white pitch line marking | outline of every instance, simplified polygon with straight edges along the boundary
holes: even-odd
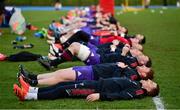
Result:
[[[156,110],[165,110],[165,108],[163,102],[160,97],[159,95],[157,96],[156,96],[152,98],[154,103],[156,107]]]

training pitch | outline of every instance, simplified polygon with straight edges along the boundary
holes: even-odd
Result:
[[[160,98],[165,109],[180,109],[180,68],[179,70],[180,64],[180,9],[174,8],[167,9],[165,8],[160,8],[158,9],[150,9],[142,11],[134,12],[122,13],[121,10],[116,10],[116,17],[120,22],[123,25],[129,29],[129,34],[136,34],[138,33],[143,34],[147,37],[147,41],[144,47],[144,53],[150,56],[152,60],[153,68],[155,72],[155,80],[160,86]],[[107,101],[101,102],[100,101],[91,103],[87,102],[83,99],[64,99],[44,101],[30,101],[20,102],[17,98],[13,93],[13,83],[17,83],[16,75],[18,71],[18,64],[24,64],[25,68],[37,74],[44,73],[48,72],[35,61],[33,62],[11,62],[5,61],[0,63],[0,109],[157,109],[151,97],[149,97],[139,100],[114,101],[112,102]],[[27,40],[23,42],[18,42],[18,44],[31,43],[35,45],[33,49],[26,49],[22,50],[18,49],[13,49],[11,42],[13,40],[18,36],[11,33],[10,29],[3,29],[3,34],[0,38],[0,53],[3,53],[7,55],[14,54],[21,51],[27,51],[43,55],[47,55],[48,50],[48,46],[46,42],[46,38],[42,39],[34,37],[34,32],[27,30],[24,36],[26,36]],[[46,29],[52,20],[58,20],[60,16],[65,15],[67,11],[23,11],[26,21],[40,28],[45,27]],[[70,62],[68,63],[64,63],[58,66],[58,69],[69,67],[76,65],[84,65],[80,62]]]

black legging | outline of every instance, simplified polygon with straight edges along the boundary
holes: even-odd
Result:
[[[72,38],[70,38],[64,43],[62,45],[64,49],[68,47],[70,47],[68,46],[74,42],[82,42],[80,41],[84,42],[88,42],[90,37],[91,36],[87,33],[83,31],[79,31],[77,32],[70,37]]]
[[[76,89],[89,89],[87,90],[91,89],[97,91],[98,87],[98,82],[96,81],[76,81],[74,82],[68,82],[60,83],[56,85],[47,87],[43,87],[38,89],[38,100],[51,99],[51,100],[54,99],[69,97],[72,95],[68,93],[67,90]],[[80,93],[79,95],[81,95]]]

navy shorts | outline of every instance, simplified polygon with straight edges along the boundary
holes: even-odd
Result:
[[[75,72],[76,70],[76,80],[94,80],[93,72],[92,67],[92,66],[76,66],[72,68]]]

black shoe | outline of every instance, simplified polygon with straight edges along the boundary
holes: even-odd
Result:
[[[16,45],[18,43],[16,42],[18,41],[14,40],[10,42],[12,43],[10,44]]]
[[[37,86],[37,82],[38,84],[37,80],[33,80],[27,77],[22,76],[22,77],[24,81],[32,86]],[[19,80],[18,79],[18,81],[19,81]]]
[[[18,72],[19,75],[17,76],[23,76],[21,77],[29,78],[28,75],[29,77],[29,72],[25,70],[23,66],[21,65],[19,65],[19,74]]]
[[[18,80],[18,82],[21,75],[23,79],[23,80],[32,86],[36,86],[37,84],[37,80],[34,80],[29,77],[30,73],[24,69],[25,68],[21,65],[19,65],[19,73],[17,74]]]
[[[45,68],[48,70],[50,70],[54,67],[50,65],[50,60],[46,59],[42,58],[44,57],[39,57],[41,58],[38,58],[38,62]]]
[[[15,45],[14,44],[13,49],[24,49],[33,48],[35,46],[32,44],[26,44],[22,45]]]

